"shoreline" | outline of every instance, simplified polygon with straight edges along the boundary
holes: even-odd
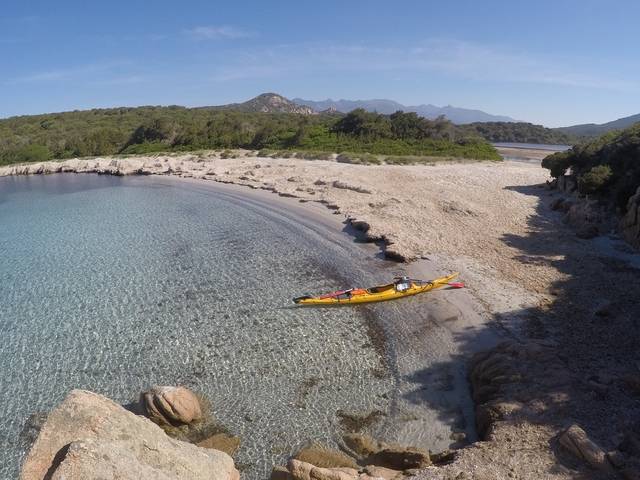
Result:
[[[544,187],[548,174],[532,163],[515,162],[422,166],[362,166],[323,161],[254,158],[220,159],[215,156],[199,161],[189,155],[179,158],[75,161],[66,165],[69,171],[121,174],[152,173],[201,178],[276,193],[293,206],[288,196],[304,203],[336,225],[329,211],[343,215],[361,237],[384,242],[389,257],[411,261],[400,265],[414,276],[424,276],[444,265],[461,272],[470,301],[460,310],[468,313],[453,331],[457,347],[437,368],[450,367],[473,354],[481,335],[492,332],[511,342],[472,359],[473,394],[481,440],[459,451],[453,464],[419,473],[419,478],[446,478],[451,472],[473,472],[478,464],[499,479],[511,471],[525,478],[538,478],[546,472],[558,479],[571,478],[587,466],[566,461],[555,440],[573,420],[606,449],[616,450],[621,426],[614,422],[603,422],[602,409],[604,404],[614,418],[626,418],[636,411],[629,378],[638,376],[628,359],[638,357],[634,336],[628,333],[635,323],[633,298],[640,298],[636,253],[616,252],[606,240],[617,241],[613,234],[593,240],[580,238],[551,205],[564,194]],[[451,379],[434,376],[434,371],[427,368],[411,379],[417,388],[404,394],[413,403],[429,404],[446,419],[448,412],[438,407],[439,393],[433,397],[423,394],[437,384],[451,390]],[[409,330],[408,341],[420,342],[423,334],[432,339],[431,324],[448,330],[448,320],[456,315],[444,301],[437,319],[426,319],[422,329]],[[12,173],[46,173],[47,166],[36,165],[33,172],[29,166],[13,168]],[[600,289],[602,282],[624,282],[625,292]],[[605,395],[612,388],[618,395]]]
[[[412,382],[401,381],[402,389],[395,392],[392,410],[387,418],[374,427],[376,435],[386,440],[413,444],[440,451],[455,443],[451,438],[456,433],[458,440],[463,430],[468,441],[476,440],[472,404],[469,397],[464,364],[460,364],[451,375],[455,384],[451,391],[441,390],[435,394],[448,397],[451,406],[462,404],[456,414],[461,420],[454,422],[450,419],[440,419],[437,411],[429,405],[415,405],[415,388]],[[269,209],[271,215],[281,215],[308,229],[339,246],[349,243],[349,247],[361,250],[374,261],[381,262],[378,246],[371,243],[358,244],[353,229],[348,228],[347,219],[317,202],[300,202],[287,196],[273,195],[272,191],[253,189],[240,185],[207,181],[202,179],[156,176],[153,181],[178,188],[187,184],[190,188],[225,196],[258,210]],[[406,340],[411,339],[416,330],[438,330],[441,324],[446,324],[447,333],[452,339],[469,325],[468,319],[473,315],[474,321],[482,322],[476,308],[469,308],[470,297],[465,291],[457,291],[447,299],[439,292],[434,293],[435,298],[423,299],[429,305],[433,299],[435,305],[424,318],[411,315],[411,307],[399,305],[398,310],[406,310],[410,316],[406,326],[400,325],[393,326],[393,332],[389,331],[390,326],[379,313],[372,309],[376,331],[373,336],[382,334],[388,347],[396,353],[385,360],[400,379],[416,375],[417,366],[428,366],[437,354],[447,357],[458,354],[458,349],[447,338],[438,349],[433,344],[430,352],[424,352],[417,348],[402,343]],[[446,270],[431,262],[420,260],[427,275],[438,276]],[[395,270],[399,267],[406,267],[408,271],[415,272],[414,264],[399,264],[386,260],[387,270]],[[127,177],[128,187],[147,180],[143,176]],[[460,322],[451,320],[451,310],[460,316]],[[458,305],[458,299],[466,296],[466,303]],[[403,395],[414,395],[412,400],[404,399]],[[478,343],[477,349],[485,348],[486,344]],[[389,281],[379,275],[379,282]],[[402,349],[402,355],[396,354]],[[460,395],[467,399],[461,400]]]

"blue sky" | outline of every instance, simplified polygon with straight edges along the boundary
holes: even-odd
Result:
[[[316,100],[329,97],[353,99],[388,98],[407,104],[429,103],[479,109],[550,126],[590,122],[600,123],[640,112],[640,37],[637,26],[640,15],[639,0],[473,1],[469,0],[429,1],[218,1],[112,0],[103,2],[6,0],[0,15],[0,117],[96,107],[147,105],[151,104],[212,105],[243,101],[265,91]]]

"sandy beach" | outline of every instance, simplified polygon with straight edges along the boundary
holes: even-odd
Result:
[[[421,472],[421,478],[459,478],[456,473],[484,468],[487,475],[472,478],[575,478],[585,466],[565,455],[558,445],[557,436],[572,423],[578,423],[605,451],[615,449],[625,427],[625,419],[639,408],[625,378],[638,374],[633,366],[638,359],[637,333],[624,334],[632,328],[637,308],[632,301],[640,295],[637,269],[632,264],[638,257],[612,236],[591,240],[580,239],[548,205],[562,194],[544,187],[549,173],[535,164],[519,162],[439,163],[432,166],[364,166],[325,161],[256,157],[250,152],[239,152],[240,157],[224,159],[215,154],[72,160],[0,168],[0,176],[68,171],[114,174],[161,174],[233,184],[278,193],[286,205],[302,204],[311,217],[328,208],[345,231],[378,243],[375,251],[390,258],[412,262],[404,267],[414,276],[428,277],[444,271],[459,271],[469,290],[456,299],[441,304],[437,322],[455,314],[461,319],[449,330],[456,344],[442,368],[478,351],[478,338],[496,332],[513,343],[497,353],[518,371],[505,380],[494,384],[490,397],[481,396],[474,384],[477,422],[483,400],[491,397],[491,409],[500,404],[489,433],[481,433],[482,441],[460,451],[454,464]],[[628,287],[623,291],[601,289],[601,285],[620,281]],[[589,293],[598,288],[598,296]]]

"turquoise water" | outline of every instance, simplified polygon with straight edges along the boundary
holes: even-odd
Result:
[[[226,194],[204,185],[163,178],[135,178],[86,175],[55,175],[0,179],[0,369],[0,401],[3,406],[0,434],[0,478],[15,478],[25,446],[19,436],[28,415],[52,409],[73,387],[96,391],[122,403],[135,399],[138,393],[153,384],[186,385],[210,398],[216,417],[243,441],[235,461],[243,465],[243,478],[266,478],[273,464],[283,461],[291,450],[311,438],[331,443],[339,426],[336,410],[351,412],[388,411],[395,380],[392,374],[380,374],[381,359],[368,333],[368,310],[359,309],[290,309],[292,296],[368,281],[377,261],[349,242],[295,222],[283,212]]]
[[[350,236],[297,212],[293,200],[274,202],[271,194],[167,177],[120,177],[64,174],[0,179],[0,401],[4,408],[0,426],[0,479],[14,479],[27,444],[22,428],[30,415],[51,410],[73,387],[91,390],[126,404],[151,385],[186,385],[210,399],[216,419],[243,440],[235,458],[244,480],[267,479],[273,464],[283,464],[292,452],[310,439],[335,447],[343,429],[340,412],[359,415],[380,412],[366,431],[382,440],[413,445],[438,451],[451,446],[451,431],[463,431],[473,440],[473,408],[467,387],[465,364],[468,353],[460,349],[460,338],[477,335],[449,298],[464,299],[464,290],[439,291],[402,300],[358,307],[309,309],[292,307],[292,296],[385,282],[403,270],[398,264],[376,258],[377,248],[356,244]]]

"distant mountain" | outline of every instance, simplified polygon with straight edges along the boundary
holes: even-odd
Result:
[[[230,104],[214,107],[206,107],[204,108],[229,109],[246,112],[281,113],[294,113],[308,115],[317,113],[308,106],[300,105],[280,95],[273,93],[264,93],[245,102]]]
[[[556,130],[578,136],[598,136],[610,131],[628,128],[636,123],[640,122],[640,114],[630,116],[626,117],[602,124],[596,124],[592,123],[588,124],[583,124],[566,127],[555,128]]]
[[[407,112],[415,112],[419,115],[431,119],[443,115],[455,124],[464,124],[476,122],[516,122],[513,118],[505,116],[492,115],[482,111],[469,109],[459,108],[451,106],[439,107],[430,104],[414,106],[406,106],[392,100],[382,99],[360,100],[334,100],[330,99],[319,101],[307,100],[295,97],[292,101],[300,105],[305,105],[312,108],[316,111],[323,111],[332,108],[340,112],[347,113],[357,108],[362,108],[368,111],[373,111],[384,114],[390,114],[400,110]]]

